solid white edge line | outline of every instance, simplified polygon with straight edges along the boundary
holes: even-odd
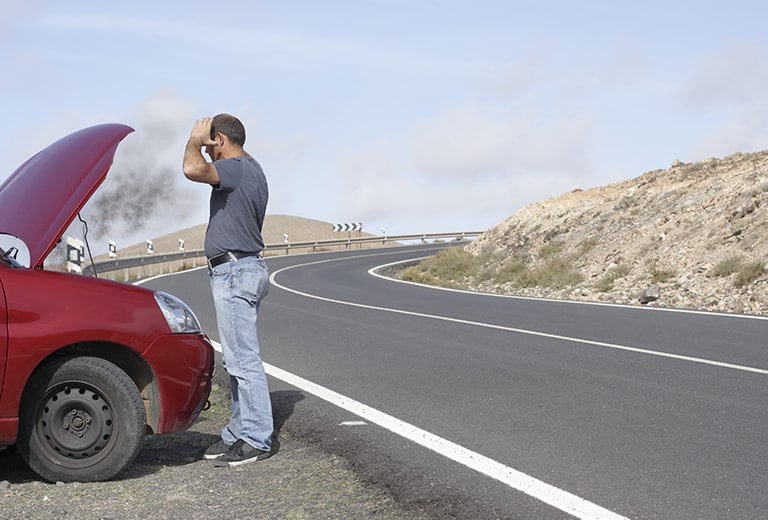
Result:
[[[271,274],[270,281],[273,285],[288,292],[309,298],[338,304],[379,311],[444,321],[493,329],[556,340],[582,344],[623,351],[666,358],[712,366],[737,370],[764,375],[768,375],[768,369],[735,364],[647,349],[617,344],[571,337],[518,328],[504,326],[415,312],[343,301],[314,295],[286,287],[276,282],[275,277],[280,273],[295,268],[320,263],[335,261],[343,259],[328,259],[318,262],[312,262],[285,267]],[[474,293],[473,294],[484,295],[484,293]]]
[[[508,486],[582,520],[627,520],[627,518],[565,491],[431,433],[301,377],[264,362],[266,373],[291,385],[352,413],[368,421],[467,467],[496,480]],[[213,342],[216,349],[221,350],[220,344]]]
[[[524,296],[489,293],[423,284],[422,283],[388,277],[377,272],[388,267],[426,259],[431,257],[425,256],[385,264],[371,268],[367,271],[371,276],[391,282],[418,286],[431,289],[482,296],[509,299],[539,301],[544,301],[556,303],[623,308],[641,311],[693,314],[742,319],[763,320],[768,320],[768,316],[729,313],[703,310],[667,308],[663,307],[635,306],[626,304],[560,299],[552,299],[530,296]]]

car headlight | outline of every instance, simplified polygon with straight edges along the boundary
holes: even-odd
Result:
[[[167,322],[173,333],[198,333],[202,331],[199,322],[194,313],[188,305],[178,298],[162,291],[155,291],[154,296]]]

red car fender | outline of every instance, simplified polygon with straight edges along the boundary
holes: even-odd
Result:
[[[205,334],[170,334],[156,339],[144,353],[144,357],[151,365],[157,378],[157,386],[159,390],[160,404],[159,420],[155,432],[158,434],[185,430],[192,425],[206,405],[211,389],[211,378],[214,366],[214,349]]]

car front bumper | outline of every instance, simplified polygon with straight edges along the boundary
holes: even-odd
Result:
[[[214,349],[205,334],[171,334],[160,337],[153,342],[143,355],[153,368],[159,394],[159,411],[157,424],[154,428],[154,433],[159,434],[185,430],[191,426],[205,407],[211,390],[211,382],[214,366]]]

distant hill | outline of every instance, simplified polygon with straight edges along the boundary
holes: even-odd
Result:
[[[325,240],[358,236],[357,232],[346,232],[338,233],[333,231],[333,225],[326,222],[300,217],[285,215],[272,215],[268,214],[265,218],[263,233],[265,244],[282,244],[284,240],[284,233],[288,235],[290,242],[298,242],[316,240]],[[184,240],[185,250],[190,251],[203,249],[204,240],[207,222],[152,239],[155,254],[174,252],[178,251],[179,238]],[[118,257],[127,258],[147,255],[145,242],[117,249]],[[109,257],[105,254],[95,258],[96,262],[105,260]],[[360,236],[370,236],[370,234],[363,232]]]

